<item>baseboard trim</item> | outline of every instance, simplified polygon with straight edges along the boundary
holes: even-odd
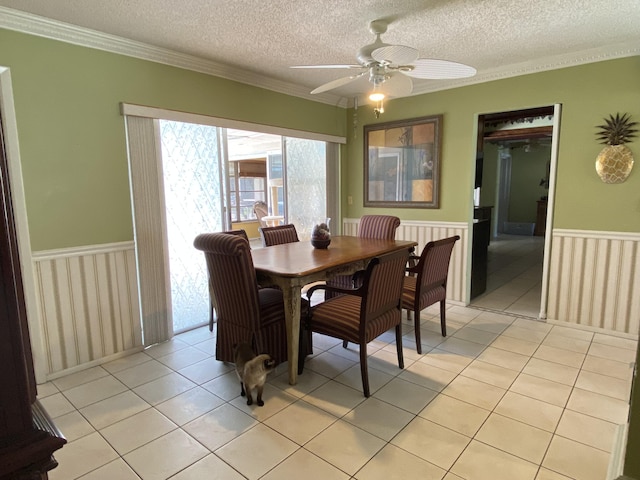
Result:
[[[63,370],[58,371],[51,373],[46,376],[46,381],[50,381],[71,374],[75,373],[119,359],[140,352],[144,350],[144,346],[139,346],[134,348],[133,348],[91,361]]]
[[[580,330],[588,331],[596,333],[600,333],[608,335],[627,339],[636,340],[640,339],[640,335],[612,330],[603,328],[586,325],[579,324],[577,323],[547,318],[545,321],[550,324],[569,327]]]
[[[607,472],[607,480],[613,480],[625,477],[621,477],[623,471],[626,447],[628,427],[628,423],[617,425],[613,442],[610,459]]]

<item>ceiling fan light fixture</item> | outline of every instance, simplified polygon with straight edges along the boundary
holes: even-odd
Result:
[[[380,114],[384,113],[384,100],[387,96],[382,92],[375,90],[368,96],[370,101],[374,102],[374,114],[376,118],[379,118]]]
[[[372,92],[370,93],[368,97],[370,101],[374,102],[374,113],[376,118],[379,118],[380,114],[384,112],[384,106],[383,102],[386,97],[385,93],[380,90],[380,84],[374,83],[374,87]]]
[[[383,100],[379,100],[374,108],[374,114],[376,118],[380,118],[380,114],[384,113],[384,109]]]

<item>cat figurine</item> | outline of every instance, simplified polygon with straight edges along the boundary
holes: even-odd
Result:
[[[252,391],[255,387],[257,391],[257,402],[258,406],[263,406],[262,394],[267,374],[274,370],[276,362],[267,354],[256,355],[250,345],[246,343],[242,343],[234,346],[234,356],[237,374],[241,384],[241,396],[247,396],[247,405],[252,405],[253,402]]]

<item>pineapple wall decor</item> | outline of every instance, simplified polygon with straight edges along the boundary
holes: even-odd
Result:
[[[634,128],[639,122],[631,122],[630,114],[622,114],[616,113],[616,116],[611,115],[605,119],[605,124],[597,126],[599,130],[596,135],[598,141],[605,146],[597,157],[595,164],[597,172],[603,182],[611,184],[621,183],[625,181],[629,175],[632,169],[634,161],[632,151],[624,144],[634,139],[638,130]]]

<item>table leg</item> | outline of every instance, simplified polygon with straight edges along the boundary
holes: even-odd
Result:
[[[282,288],[285,311],[286,330],[287,334],[288,354],[289,382],[292,386],[297,383],[300,321],[301,297],[301,286],[290,286],[287,288]]]

